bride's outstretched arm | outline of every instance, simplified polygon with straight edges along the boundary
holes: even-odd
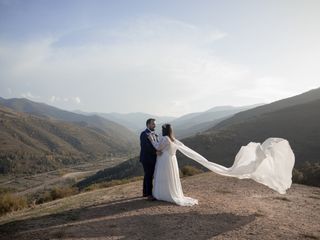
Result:
[[[148,136],[148,137],[152,144],[155,148],[156,150],[161,151],[169,144],[169,142],[167,138],[168,137],[161,137],[158,143],[154,138],[153,139],[151,135]]]

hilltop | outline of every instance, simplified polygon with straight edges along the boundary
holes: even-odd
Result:
[[[183,207],[160,201],[150,202],[140,197],[142,181],[138,181],[123,185],[88,192],[36,206],[32,209],[23,210],[0,218],[0,239],[53,239],[57,238],[70,239],[198,239],[313,239],[320,239],[320,218],[319,214],[320,206],[320,192],[319,188],[294,184],[286,195],[281,195],[254,181],[223,177],[210,172],[181,179],[185,195],[199,199],[199,205],[191,207]]]

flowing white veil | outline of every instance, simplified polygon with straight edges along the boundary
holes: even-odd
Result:
[[[292,171],[295,160],[294,154],[287,140],[280,138],[268,138],[263,144],[252,142],[245,146],[242,146],[235,158],[233,165],[229,168],[220,165],[209,161],[198,153],[183,144],[183,143],[176,139],[174,142],[180,152],[199,163],[210,170],[221,175],[240,178],[240,179],[247,178],[253,179],[255,181],[265,185],[281,194],[285,194],[287,189],[290,188],[292,181]]]

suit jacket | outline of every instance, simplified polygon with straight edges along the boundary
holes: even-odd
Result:
[[[148,133],[149,135],[150,131],[149,129],[145,129],[140,135],[140,144],[141,148],[140,153],[140,162],[145,163],[150,162],[150,163],[154,161],[155,162],[157,157],[156,152],[156,150],[148,138]]]

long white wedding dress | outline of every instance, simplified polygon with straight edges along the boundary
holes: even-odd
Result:
[[[292,171],[295,160],[294,154],[287,140],[280,138],[268,138],[263,144],[252,142],[245,146],[242,146],[235,158],[234,164],[229,168],[220,165],[209,161],[198,153],[186,146],[178,140],[171,141],[169,136],[161,137],[159,141],[151,140],[152,143],[157,150],[162,151],[161,155],[157,157],[154,175],[154,180],[153,195],[156,199],[175,203],[182,206],[191,206],[198,203],[199,200],[184,196],[181,185],[179,174],[179,170],[176,155],[176,151],[178,150],[188,157],[196,161],[210,170],[221,175],[240,178],[249,178],[267,186],[283,195],[291,185],[292,181]]]

